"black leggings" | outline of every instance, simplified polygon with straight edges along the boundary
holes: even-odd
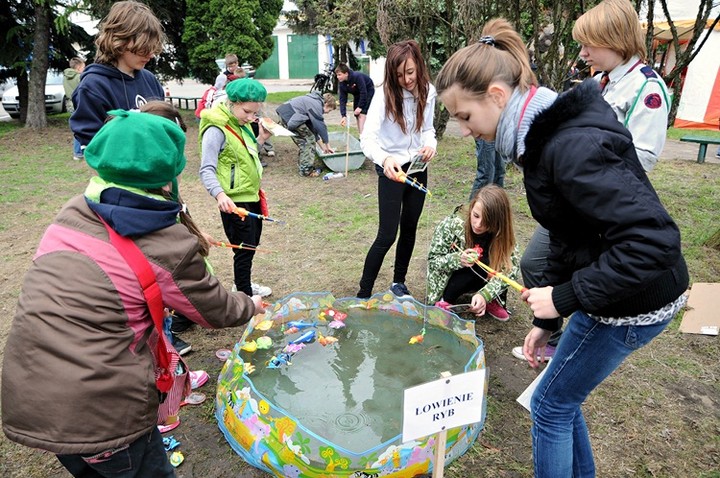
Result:
[[[456,304],[458,299],[462,294],[470,292],[476,292],[486,285],[487,273],[477,265],[470,267],[463,267],[453,272],[444,290],[442,299],[451,304]]]
[[[424,205],[425,194],[417,189],[406,184],[397,182],[387,178],[380,167],[376,166],[378,174],[378,193],[379,225],[376,238],[369,250],[365,260],[358,297],[368,297],[372,294],[372,290],[385,256],[398,237],[393,277],[393,282],[404,283],[415,243],[417,227]],[[427,185],[427,170],[410,176],[424,185]],[[409,163],[403,167],[404,172],[409,168]]]
[[[221,217],[226,235],[231,244],[239,245],[242,244],[255,247],[259,245],[262,229],[262,221],[252,217],[247,217],[243,220],[239,215],[232,213],[230,214],[221,212]],[[255,252],[251,250],[241,249],[233,249],[234,255],[234,282],[238,291],[243,292],[249,296],[252,296],[251,280],[252,263]],[[260,202],[235,202],[236,206],[244,208],[250,212],[260,214]]]

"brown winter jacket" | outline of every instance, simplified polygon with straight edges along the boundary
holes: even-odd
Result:
[[[4,433],[13,441],[59,454],[95,453],[130,443],[151,431],[156,425],[159,401],[155,384],[153,359],[147,343],[148,337],[157,333],[145,304],[137,279],[114,247],[109,243],[107,231],[81,195],[68,202],[45,233],[24,281],[16,313],[4,353],[2,376],[2,417]],[[207,270],[195,236],[173,219],[168,226],[133,239],[149,260],[163,294],[164,304],[204,327],[216,328],[238,326],[248,322],[255,310],[252,300],[243,293],[229,293]]]

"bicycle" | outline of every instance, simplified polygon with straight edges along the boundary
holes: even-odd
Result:
[[[320,73],[316,74],[314,78],[314,82],[310,90],[310,92],[316,91],[322,94],[330,92],[334,89],[335,78],[333,64],[331,63],[325,63],[325,69]]]

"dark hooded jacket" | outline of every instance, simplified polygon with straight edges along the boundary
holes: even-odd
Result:
[[[554,306],[563,317],[577,310],[605,317],[627,317],[657,310],[676,299],[687,289],[689,281],[687,268],[682,254],[679,229],[663,206],[637,158],[631,135],[618,120],[611,108],[602,98],[595,82],[588,81],[559,96],[556,101],[533,120],[525,140],[525,152],[521,159],[528,202],[534,218],[550,232],[550,252],[543,285],[552,285]],[[558,326],[536,319],[536,325],[552,329]]]
[[[129,110],[138,109],[144,104],[151,100],[164,99],[164,89],[152,73],[144,69],[136,70],[133,78],[113,66],[94,63],[87,66],[82,74],[80,84],[72,94],[74,111],[70,119],[70,127],[76,139],[80,141],[81,145],[86,146],[103,125],[107,116],[107,112],[114,109],[122,109]]]
[[[349,70],[348,79],[344,82],[338,82],[339,104],[341,117],[345,117],[347,113],[346,110],[347,97],[348,93],[353,95],[354,100],[353,109],[360,108],[366,115],[374,93],[374,84],[372,79],[367,75],[361,72]]]

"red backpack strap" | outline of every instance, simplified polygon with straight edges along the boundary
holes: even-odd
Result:
[[[150,313],[159,335],[157,346],[157,357],[159,373],[156,379],[156,384],[159,391],[164,394],[169,391],[173,383],[173,376],[170,369],[171,358],[162,339],[164,316],[164,307],[162,299],[162,294],[148,260],[143,253],[131,239],[121,236],[108,225],[101,217],[100,219],[108,232],[111,244],[115,247],[133,271],[139,282]]]

